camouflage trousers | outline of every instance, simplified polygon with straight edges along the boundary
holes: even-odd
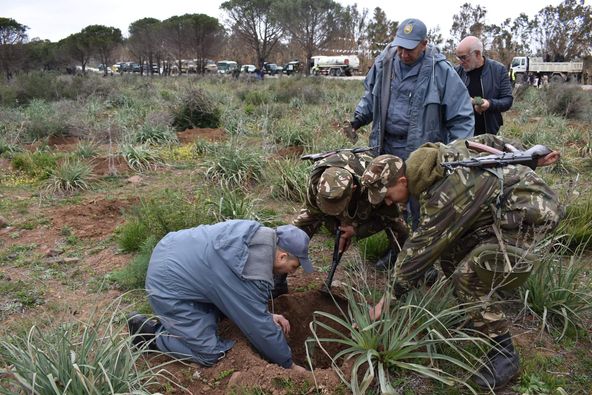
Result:
[[[535,259],[529,252],[529,245],[522,240],[504,237],[503,244],[499,242],[488,229],[482,229],[463,239],[456,249],[442,257],[440,263],[443,271],[450,279],[453,285],[456,297],[463,303],[479,303],[480,307],[471,314],[471,321],[474,328],[490,338],[509,332],[509,323],[501,307],[501,302],[495,299],[499,290],[509,290],[517,288],[524,283],[530,274]]]

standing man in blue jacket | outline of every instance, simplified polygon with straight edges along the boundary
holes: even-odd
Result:
[[[354,131],[372,122],[372,128],[369,144],[376,147],[375,155],[390,154],[406,159],[412,151],[427,142],[440,142],[447,143],[453,140],[467,138],[473,135],[474,122],[471,102],[465,87],[452,66],[435,46],[428,45],[426,25],[418,19],[406,19],[399,25],[394,41],[388,45],[376,59],[364,82],[365,92],[354,112],[354,118],[350,123]]]
[[[153,340],[157,349],[176,358],[191,360],[205,366],[212,366],[234,345],[235,341],[218,338],[217,323],[222,314],[232,320],[264,358],[285,368],[305,371],[294,363],[286,337],[290,330],[290,323],[281,315],[268,311],[268,301],[271,296],[274,274],[292,273],[301,265],[306,272],[314,271],[308,256],[309,237],[305,232],[292,225],[279,226],[275,229],[266,227],[255,221],[243,220],[233,220],[211,225],[204,225],[167,234],[157,245],[152,254],[147,272],[146,287],[149,302],[160,323],[137,314],[128,319],[131,334],[144,340]]]
[[[473,105],[475,122],[475,135],[487,134],[497,134],[503,123],[502,112],[508,111],[513,104],[512,85],[507,71],[504,65],[496,61],[483,56],[483,44],[476,36],[466,36],[459,44],[456,50],[456,56],[461,63],[456,69],[467,88]]]
[[[354,136],[357,129],[372,122],[372,129],[369,140],[370,146],[376,147],[374,155],[390,154],[406,160],[411,152],[426,142],[439,142],[448,143],[457,139],[464,139],[473,136],[474,120],[471,101],[465,86],[452,66],[435,46],[428,45],[426,26],[421,20],[411,18],[405,20],[399,25],[394,41],[388,45],[376,59],[364,82],[365,92],[354,112],[354,119],[345,127],[344,132],[349,136]],[[413,230],[417,228],[419,221],[419,203],[412,198],[409,202]],[[377,267],[383,269],[395,260],[389,254],[377,262]]]

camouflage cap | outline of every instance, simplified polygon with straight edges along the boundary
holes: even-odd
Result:
[[[353,190],[353,177],[351,173],[343,168],[335,167],[329,167],[322,173],[318,183],[316,201],[319,208],[325,213],[329,215],[338,215],[343,212],[349,203]]]
[[[405,165],[402,159],[393,155],[380,155],[372,160],[364,172],[361,179],[362,185],[368,189],[368,198],[371,204],[375,205],[380,204],[383,200],[387,191],[387,188],[395,183],[402,167]]]

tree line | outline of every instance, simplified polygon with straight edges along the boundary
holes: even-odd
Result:
[[[229,58],[244,63],[253,63],[261,67],[265,61],[300,59],[308,65],[312,55],[325,54],[355,53],[361,57],[363,64],[368,65],[393,38],[399,22],[388,18],[384,10],[377,6],[370,15],[369,9],[361,9],[356,5],[344,7],[333,0],[227,0],[220,6],[226,15],[222,21],[204,14],[187,14],[166,19],[145,18],[132,22],[129,27],[129,36],[124,38],[120,29],[101,25],[91,25],[57,42],[39,39],[28,40],[28,28],[13,19],[0,17],[0,67],[7,80],[17,72],[33,70],[54,70],[77,64],[84,71],[91,61],[111,66],[115,59],[131,59],[140,64],[158,65],[157,71],[174,64],[181,70],[181,59],[195,59],[197,72],[203,73],[208,59]],[[508,18],[498,25],[486,23],[487,7],[465,3],[454,16],[448,39],[444,39],[439,27],[430,27],[427,38],[446,55],[452,57],[457,43],[466,35],[475,35],[483,41],[488,55],[508,65],[514,55],[540,56],[551,61],[563,61],[590,58],[592,37],[592,9],[581,0],[565,0],[557,6],[547,6],[531,17],[523,13],[514,19]],[[154,73],[154,69],[149,67],[147,72]]]

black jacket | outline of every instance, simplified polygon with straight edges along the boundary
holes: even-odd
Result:
[[[485,57],[485,61],[481,76],[481,85],[483,93],[483,98],[490,102],[490,107],[484,114],[486,133],[497,134],[503,122],[502,113],[510,109],[513,103],[512,87],[507,70],[503,64]],[[461,65],[455,68],[464,84],[468,87],[469,83],[469,78]]]

